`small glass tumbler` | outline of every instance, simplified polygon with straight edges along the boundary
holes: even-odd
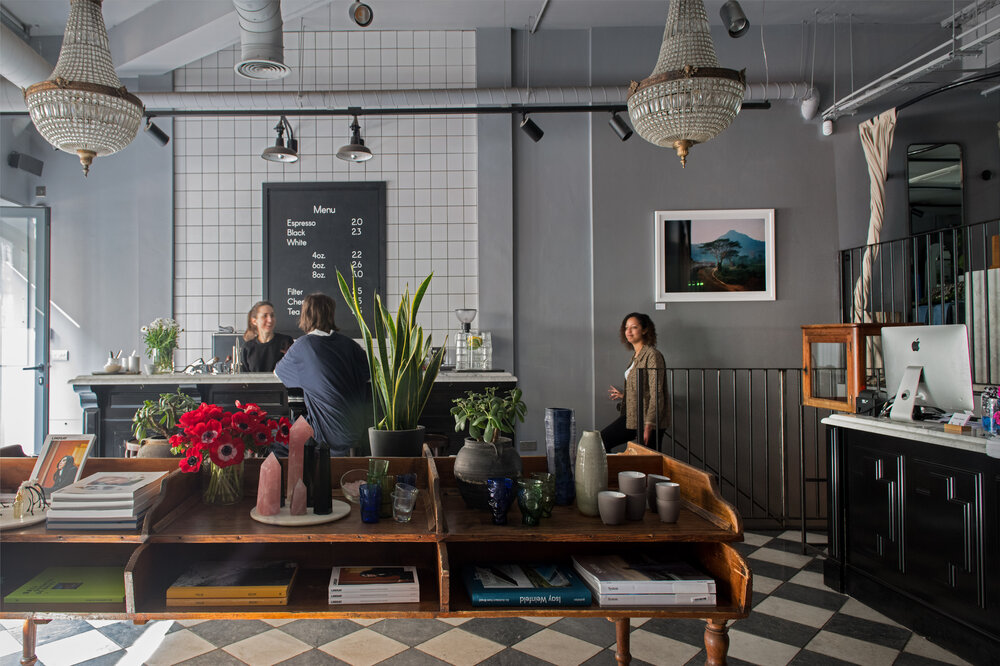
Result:
[[[398,522],[405,523],[411,520],[419,490],[411,485],[398,482],[392,496],[392,514],[394,519]]]
[[[486,484],[489,495],[488,503],[490,507],[492,514],[493,523],[499,525],[507,525],[507,513],[510,506],[514,499],[513,483],[512,479],[504,477],[487,478]]]
[[[368,475],[367,480],[370,483],[379,483],[382,477],[386,475],[388,468],[389,460],[371,458],[369,461]]]
[[[518,503],[522,516],[522,525],[537,526],[542,514],[542,508],[543,486],[542,481],[535,479],[523,479],[519,481],[519,487],[517,497]]]
[[[361,518],[364,523],[378,523],[382,500],[381,493],[382,489],[380,484],[376,483],[365,483],[360,486],[359,490],[361,513]]]
[[[393,494],[397,483],[394,476],[386,474],[379,479],[379,484],[381,487],[381,499],[380,518],[388,518],[393,516]]]
[[[543,490],[542,499],[542,517],[549,518],[552,514],[552,509],[555,504],[556,495],[555,484],[555,474],[544,472],[532,472],[531,478],[541,481]]]
[[[416,487],[417,477],[416,473],[405,473],[403,474],[397,474],[395,477],[397,484],[406,484]]]

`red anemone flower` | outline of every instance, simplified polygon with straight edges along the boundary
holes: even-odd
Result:
[[[241,412],[232,414],[231,423],[232,428],[236,429],[239,433],[249,434],[252,428],[255,423],[253,419],[245,413]]]
[[[213,463],[220,467],[225,467],[241,463],[244,457],[244,445],[238,440],[234,441],[225,434],[219,438],[218,445],[214,447],[210,450],[210,456]]]
[[[203,460],[203,453],[195,447],[191,447],[185,452],[185,456],[180,462],[180,468],[184,473],[200,471],[199,470]]]
[[[212,445],[222,432],[222,425],[220,421],[214,419],[203,423],[197,423],[185,432],[190,436],[193,442],[197,444]]]

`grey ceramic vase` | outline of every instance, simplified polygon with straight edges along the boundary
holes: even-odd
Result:
[[[458,488],[467,506],[476,509],[489,509],[489,495],[486,485],[486,479],[494,477],[505,477],[515,480],[521,475],[522,469],[521,459],[510,439],[501,437],[495,444],[467,438],[457,455],[454,466],[454,474]]]
[[[577,508],[583,515],[594,516],[599,515],[598,494],[608,488],[608,477],[607,456],[602,439],[599,431],[584,431],[577,447],[575,475],[575,487]]]
[[[146,438],[141,441],[141,445],[137,454],[138,458],[176,458],[171,452],[171,446],[168,439],[154,438]]]

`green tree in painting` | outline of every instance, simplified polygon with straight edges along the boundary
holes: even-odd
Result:
[[[716,267],[721,269],[723,262],[727,259],[734,260],[739,254],[738,250],[741,246],[739,242],[724,238],[720,238],[710,242],[699,244],[701,249],[710,253],[716,258]]]

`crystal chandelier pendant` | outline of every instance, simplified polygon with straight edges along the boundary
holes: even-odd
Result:
[[[693,145],[710,140],[726,129],[740,110],[745,92],[745,72],[720,68],[711,38],[707,15],[702,0],[671,0],[663,39],[655,68],[649,77],[638,83],[631,82],[627,105],[634,130],[646,140],[661,147],[673,147],[685,167],[688,151]]]
[[[143,104],[137,97],[127,92],[113,68],[106,29],[101,10],[102,0],[71,0],[69,16],[57,65],[48,80],[29,86],[25,92],[25,102],[35,127],[50,144],[62,151],[78,154],[86,177],[94,157],[109,155],[126,148],[136,136],[144,111]]]

